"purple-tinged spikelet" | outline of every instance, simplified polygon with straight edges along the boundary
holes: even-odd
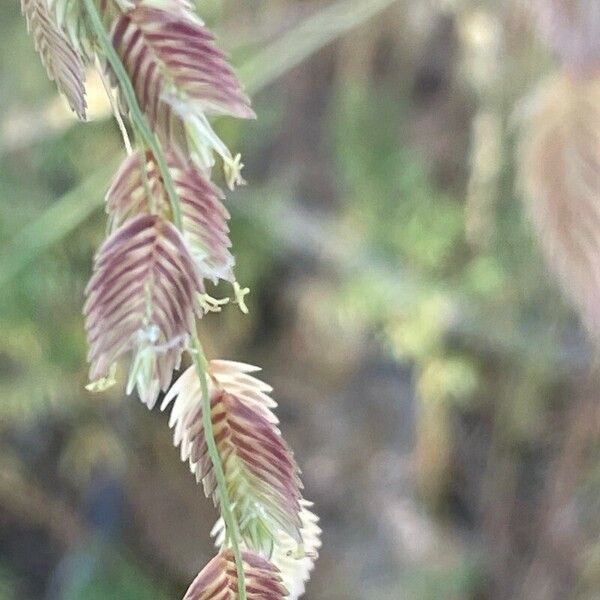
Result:
[[[179,158],[174,154],[167,154],[167,161],[181,204],[183,224],[182,229],[184,237],[195,260],[201,276],[216,284],[219,279],[234,282],[233,268],[235,261],[230,251],[231,244],[228,223],[230,216],[223,204],[224,194],[188,161]],[[127,220],[145,212],[151,212],[152,208],[164,214],[170,213],[170,205],[163,181],[152,154],[148,152],[144,157],[141,153],[136,153],[124,160],[105,198],[112,229],[121,225]]]
[[[230,550],[225,550],[212,559],[196,578],[184,596],[184,600],[238,600],[238,579],[233,554]],[[243,557],[247,595],[248,600],[282,600],[288,597],[287,591],[283,585],[278,569],[265,559],[252,552],[244,552]]]
[[[112,37],[113,43],[131,73],[140,104],[152,121],[155,116],[154,110],[161,93],[170,89],[192,103],[197,110],[208,115],[226,115],[242,118],[254,118],[248,97],[243,93],[238,79],[220,51],[216,47],[213,36],[195,15],[184,10],[176,11],[160,9],[152,6],[147,2],[139,2],[132,10],[120,16],[114,27]]]
[[[311,512],[312,503],[302,498],[300,517],[302,524],[300,533],[302,538],[302,544],[279,529],[270,547],[261,549],[261,554],[269,559],[271,563],[279,569],[282,581],[289,594],[288,600],[298,600],[305,592],[306,584],[309,579],[315,564],[321,544],[321,530],[318,524],[319,518]],[[219,519],[213,528],[212,533],[217,547],[222,547],[225,540],[225,529],[223,520]]]
[[[197,295],[204,290],[193,260],[181,235],[171,223],[155,215],[143,214],[129,221],[110,236],[98,253],[95,263],[95,273],[87,288],[87,301],[84,309],[89,346],[90,378],[96,380],[107,376],[112,365],[124,354],[131,352],[133,356],[130,388],[135,384],[143,402],[152,408],[160,390],[166,390],[171,380],[173,370],[178,367],[181,354],[194,327],[194,319],[200,312]]]
[[[302,545],[298,548],[297,541],[283,533],[279,535],[270,561],[280,570],[283,583],[289,593],[289,600],[298,600],[304,593],[317,559],[319,550],[321,546],[321,530],[318,524],[319,518],[310,510],[312,503],[302,499],[300,518],[302,523],[301,530]]]
[[[22,11],[26,18],[28,29],[34,39],[35,46],[47,71],[49,78],[55,82],[59,90],[66,98],[71,108],[82,121],[86,119],[85,76],[82,58],[58,24],[46,1],[47,0],[21,0]]]
[[[276,405],[269,395],[272,388],[249,374],[259,369],[244,364],[226,361],[212,361],[210,368],[210,390],[213,427],[231,499],[243,534],[248,523],[255,523],[249,530],[245,540],[253,549],[261,549],[264,540],[253,537],[252,533],[258,525],[270,539],[279,528],[301,543],[300,529],[302,525],[299,515],[300,511],[301,487],[296,463],[276,424],[277,420],[271,409]],[[219,497],[212,465],[208,456],[202,419],[202,399],[199,379],[195,370],[191,367],[173,384],[162,405],[163,410],[174,400],[169,424],[174,428],[174,441],[181,449],[182,460],[189,461],[191,470],[204,485],[205,493],[219,503]]]
[[[253,118],[254,114],[237,78],[224,56],[216,47],[213,36],[187,7],[187,3],[167,3],[166,7],[157,7],[147,0],[137,2],[132,10],[122,14],[115,22],[112,33],[113,44],[130,76],[139,103],[149,122],[165,146],[182,157],[190,157],[205,171],[213,165],[212,151],[222,155],[230,169],[236,170],[235,160],[213,131],[205,117],[212,115],[226,115],[242,118]],[[242,180],[236,172],[232,181]]]

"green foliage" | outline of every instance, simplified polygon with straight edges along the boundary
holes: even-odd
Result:
[[[83,557],[81,568],[73,568],[69,570],[71,577],[61,596],[65,600],[104,600],[108,598],[117,598],[124,600],[137,600],[141,598],[148,598],[154,600],[165,600],[168,596],[137,566],[124,554],[99,541],[89,546],[80,559],[74,559],[76,564]]]
[[[17,584],[15,576],[11,571],[0,563],[0,600],[17,600],[18,597],[17,592]]]

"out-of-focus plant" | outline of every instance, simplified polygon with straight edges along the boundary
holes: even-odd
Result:
[[[600,189],[600,5],[592,1],[570,2],[558,0],[539,0],[535,3],[539,29],[558,56],[563,69],[545,80],[523,106],[519,157],[520,181],[529,212],[550,267],[556,274],[566,295],[575,306],[588,330],[596,337],[600,334],[600,205],[598,201]]]
[[[182,457],[222,513],[217,538],[220,551],[191,585],[185,597],[190,600],[220,598],[261,599],[298,598],[303,592],[320,543],[317,521],[302,496],[298,467],[277,426],[269,387],[251,374],[259,369],[235,362],[207,360],[198,337],[195,322],[208,312],[220,312],[229,299],[219,300],[206,294],[205,279],[216,285],[221,279],[233,285],[234,300],[244,312],[246,291],[236,281],[223,193],[210,180],[216,156],[221,157],[225,179],[230,190],[242,183],[240,155],[234,156],[212,128],[209,116],[254,117],[249,100],[213,38],[187,0],[22,0],[22,9],[46,69],[79,118],[86,119],[84,64],[99,66],[128,152],[106,195],[109,235],[97,254],[84,310],[89,347],[90,391],[103,391],[115,384],[117,364],[124,356],[129,358],[128,394],[136,389],[142,401],[153,409],[161,392],[168,392],[161,408],[172,405],[170,423]],[[186,352],[193,364],[170,389],[172,375]]]
[[[15,579],[13,574],[0,563],[0,597],[4,600],[16,600],[17,596],[16,591]]]

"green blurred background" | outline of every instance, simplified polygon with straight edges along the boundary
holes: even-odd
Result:
[[[231,308],[205,319],[200,330],[210,355],[263,365],[265,379],[274,385],[283,430],[303,468],[307,497],[314,499],[324,532],[322,550],[306,600],[600,599],[600,412],[592,350],[543,265],[515,188],[515,106],[553,66],[518,2],[442,0],[202,0],[198,10],[218,34],[254,98],[257,122],[220,121],[216,128],[245,157],[247,186],[229,196],[239,281],[251,288],[249,317]],[[86,349],[81,310],[93,254],[105,235],[102,195],[123,151],[97,80],[90,83],[91,123],[77,125],[45,77],[15,1],[0,3],[0,562],[0,600],[177,599],[213,552],[208,534],[217,515],[172,448],[166,416],[124,396],[121,385],[100,396],[86,393]]]

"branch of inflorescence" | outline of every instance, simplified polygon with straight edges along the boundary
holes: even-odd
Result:
[[[182,224],[180,201],[161,144],[150,128],[140,107],[132,84],[120,58],[112,45],[93,0],[83,0],[90,23],[103,53],[106,57],[125,96],[129,110],[132,124],[146,146],[152,151],[168,194],[174,222],[177,228],[181,230]],[[203,404],[203,426],[209,454],[216,477],[219,495],[221,513],[225,524],[227,533],[226,537],[231,545],[235,560],[238,579],[238,592],[240,600],[247,600],[244,566],[240,543],[239,526],[235,519],[229,497],[223,468],[215,439],[211,413],[211,403],[208,384],[208,362],[195,330],[192,335],[190,353],[200,382]]]

